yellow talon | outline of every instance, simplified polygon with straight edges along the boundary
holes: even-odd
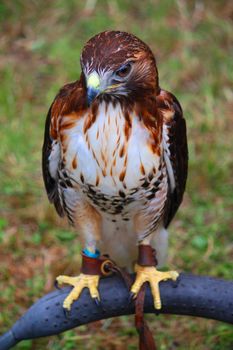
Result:
[[[140,289],[145,282],[149,282],[151,289],[152,297],[153,295],[154,305],[155,309],[161,309],[161,301],[159,287],[159,282],[164,280],[171,279],[175,281],[178,278],[179,274],[175,271],[171,271],[163,272],[159,271],[153,266],[142,266],[137,264],[135,265],[136,279],[132,287],[131,288],[131,292],[135,295],[135,299]]]
[[[99,280],[100,276],[98,275],[92,275],[80,274],[80,275],[76,277],[72,277],[61,275],[56,278],[56,280],[59,285],[64,284],[62,283],[68,284],[74,287],[70,293],[66,298],[63,303],[63,307],[68,310],[70,310],[73,302],[78,299],[81,293],[84,288],[88,288],[90,292],[91,297],[100,300],[98,289]]]

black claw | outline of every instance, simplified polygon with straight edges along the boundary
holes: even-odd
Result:
[[[173,288],[177,288],[180,281],[180,278],[179,275],[175,281],[172,281],[172,286]]]
[[[98,307],[102,307],[101,301],[96,297],[97,298],[93,298],[95,303]]]
[[[57,290],[61,290],[61,289],[59,285],[57,280],[54,281],[54,286]]]
[[[65,318],[69,319],[71,315],[71,311],[65,308],[63,308],[64,313],[65,317]]]
[[[130,291],[129,293],[128,300],[128,304],[131,304],[135,298],[135,294],[134,293]]]

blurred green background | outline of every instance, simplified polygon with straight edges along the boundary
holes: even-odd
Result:
[[[62,272],[75,274],[80,261],[79,255],[80,247],[77,233],[70,229],[67,223],[58,219],[45,194],[41,172],[41,150],[45,117],[54,96],[63,84],[78,79],[80,73],[79,58],[82,47],[91,36],[106,29],[120,29],[134,33],[150,45],[157,59],[161,86],[175,94],[182,104],[187,121],[190,159],[187,189],[182,206],[170,230],[170,245],[168,265],[181,271],[232,279],[233,229],[232,215],[233,203],[232,113],[233,107],[233,1],[187,1],[183,0],[125,1],[121,0],[99,1],[51,0],[11,1],[1,0],[0,5],[0,73],[1,77],[0,92],[0,209],[0,333],[6,331],[31,304],[46,292],[52,290],[54,277]],[[233,349],[233,339],[232,328],[222,323],[194,318],[162,315],[158,317],[149,314],[148,319],[156,338],[159,350],[171,349],[227,350]],[[132,317],[123,317],[109,321],[103,321],[67,332],[57,337],[22,342],[16,349],[49,349],[53,350],[84,349],[137,349],[137,339]]]

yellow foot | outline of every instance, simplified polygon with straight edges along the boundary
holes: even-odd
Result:
[[[91,297],[99,301],[100,301],[99,293],[97,287],[98,289],[99,280],[100,276],[98,275],[92,275],[80,274],[80,275],[76,277],[72,277],[61,275],[56,278],[56,282],[60,285],[64,283],[67,284],[71,285],[74,287],[70,293],[66,298],[63,303],[63,307],[68,310],[70,310],[73,302],[74,301],[78,299],[81,293],[84,288],[88,288],[90,292]]]
[[[153,266],[147,267],[149,266],[141,266],[137,264],[136,263],[135,269],[136,275],[136,279],[132,287],[131,286],[131,291],[134,295],[135,299],[140,289],[145,282],[149,282],[154,302],[154,305],[155,309],[161,309],[161,301],[159,287],[159,282],[164,280],[171,279],[175,281],[178,278],[179,274],[175,271],[171,271],[163,272],[159,271]]]

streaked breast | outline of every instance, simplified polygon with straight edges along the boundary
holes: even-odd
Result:
[[[160,163],[160,156],[150,146],[153,141],[150,133],[136,114],[123,111],[120,104],[113,105],[112,103],[107,104],[103,101],[97,110],[95,118],[90,112],[81,118],[74,122],[72,128],[62,128],[62,124],[67,124],[69,120],[69,116],[63,117],[61,128],[63,158],[66,168],[72,177],[79,186],[90,186],[96,188],[102,193],[108,196],[117,196],[119,192],[127,193],[141,187],[143,183],[148,176],[156,178],[158,174],[158,170]]]

